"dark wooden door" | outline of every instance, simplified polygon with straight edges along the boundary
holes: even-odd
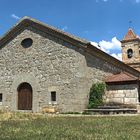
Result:
[[[28,87],[30,86],[25,86],[21,87],[21,88],[18,92],[18,109],[21,110],[32,110],[32,90]]]

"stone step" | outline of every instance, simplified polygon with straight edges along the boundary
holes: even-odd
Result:
[[[99,108],[101,109],[87,109],[83,110],[85,111],[85,113],[95,114],[93,113],[104,114],[127,114],[125,113],[130,114],[136,114],[137,113],[137,109],[124,108],[114,109],[107,109],[101,108],[103,109]]]
[[[98,109],[120,109],[122,107],[118,106],[111,106],[105,105],[107,106],[100,106],[96,108]]]
[[[21,112],[28,113],[32,113],[34,111],[30,110],[18,110],[15,112]]]

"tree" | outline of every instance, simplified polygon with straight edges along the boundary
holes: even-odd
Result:
[[[106,88],[106,84],[102,82],[103,83],[99,83],[93,84],[90,90],[89,97],[89,103],[88,108],[91,108],[98,107],[98,106],[103,104],[103,96]]]

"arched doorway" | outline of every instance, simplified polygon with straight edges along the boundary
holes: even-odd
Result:
[[[21,83],[18,87],[17,89],[18,93],[18,110],[32,110],[32,96],[33,92],[32,87],[29,83],[23,82],[25,83]]]

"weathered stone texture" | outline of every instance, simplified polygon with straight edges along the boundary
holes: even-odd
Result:
[[[128,63],[134,63],[139,62],[140,58],[139,57],[139,42],[137,41],[133,41],[131,42],[130,40],[129,42],[123,43],[121,44],[123,45],[122,48],[122,58],[123,62]],[[128,58],[127,53],[127,51],[128,49],[132,49],[133,51],[133,57],[132,58]]]
[[[140,55],[140,50],[139,45],[140,47],[140,43],[137,39],[136,41],[132,40],[133,41],[127,41],[122,43],[122,61],[135,69],[139,71],[140,71],[140,60],[139,53]],[[132,57],[133,58],[128,58],[128,53],[126,52],[130,49],[132,49],[133,52]]]
[[[112,65],[95,55],[91,55],[86,52],[82,49],[77,47],[62,40],[53,36],[34,29],[34,28],[29,27],[24,29],[11,40],[7,44],[1,48],[0,53],[0,91],[3,95],[3,106],[8,106],[11,110],[16,111],[17,107],[18,97],[17,88],[22,82],[26,82],[30,83],[33,89],[33,108],[32,108],[34,112],[39,112],[42,108],[51,104],[51,91],[56,91],[57,99],[55,103],[59,110],[63,112],[74,111],[82,111],[87,106],[88,100],[88,94],[92,83],[103,80],[105,76],[115,73],[121,70]],[[21,41],[26,38],[33,38],[33,45],[29,48],[24,49],[21,45]]]
[[[125,104],[136,104],[134,105],[138,104],[138,88],[139,88],[137,84],[130,84],[128,85],[109,85],[105,95],[105,98],[107,102],[113,102]]]

